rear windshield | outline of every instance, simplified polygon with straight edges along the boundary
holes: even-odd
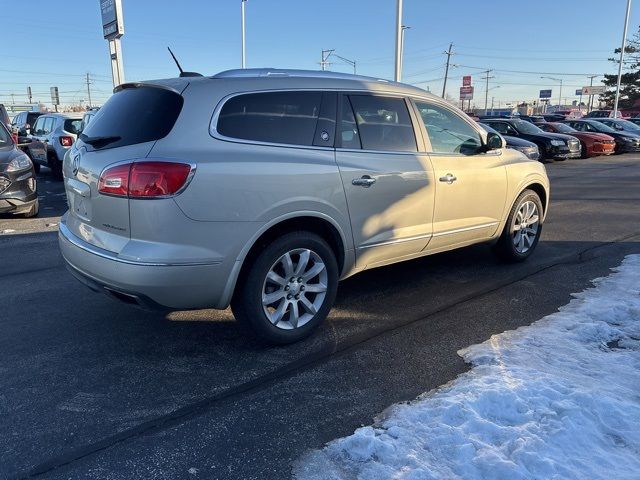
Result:
[[[136,144],[158,140],[166,136],[172,129],[180,113],[183,103],[183,99],[181,95],[173,91],[162,88],[146,87],[126,88],[114,94],[97,113],[81,135],[81,139],[97,148],[110,148]],[[103,139],[100,141],[92,141],[96,139]]]

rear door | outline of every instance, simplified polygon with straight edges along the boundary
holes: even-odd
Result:
[[[179,92],[164,87],[147,85],[125,87],[113,95],[100,110],[67,155],[63,167],[69,210],[66,226],[76,235],[95,246],[118,253],[130,239],[129,199],[125,196],[110,196],[98,192],[98,184],[101,173],[108,167],[120,162],[129,162],[145,158],[157,140],[167,135],[172,128],[182,108],[183,100]]]
[[[414,103],[423,124],[424,132],[429,143],[429,155],[434,168],[436,182],[435,203],[433,218],[433,237],[428,246],[428,251],[433,252],[489,238],[496,232],[504,212],[507,192],[507,180],[506,169],[500,150],[482,152],[483,141],[480,131],[471,123],[443,103],[416,99]]]
[[[434,194],[434,178],[428,155],[418,153],[419,145],[415,135],[414,124],[406,99],[401,97],[358,94],[348,95],[341,95],[338,115],[340,119],[337,140],[336,156],[347,200],[355,246],[358,266],[362,267],[380,265],[401,258],[419,254],[427,244],[431,235]]]

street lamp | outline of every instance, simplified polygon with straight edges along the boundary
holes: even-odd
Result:
[[[408,26],[402,25],[401,28],[400,50],[400,72],[402,72],[403,66],[404,48],[404,44],[405,30],[410,29],[411,29],[411,26]]]
[[[563,79],[557,79],[559,78],[541,76],[540,78],[543,79],[548,79],[554,81],[559,82],[559,99],[558,110],[562,109],[561,108],[562,100],[562,91]]]
[[[396,37],[395,66],[394,81],[399,82],[401,81],[401,47],[403,6],[403,0],[397,0],[396,7]]]
[[[246,58],[245,35],[245,4],[247,0],[241,0],[241,47],[242,51],[241,56],[242,60],[241,61],[241,68],[244,69],[246,68]]]
[[[621,81],[622,73],[622,69],[626,44],[626,40],[628,25],[629,18],[631,6],[631,0],[627,0],[627,4],[625,20],[623,33],[622,44],[620,54],[619,64],[614,105],[614,118],[617,118],[618,114],[618,108],[620,93]]]

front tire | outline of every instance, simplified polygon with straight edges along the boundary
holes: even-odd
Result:
[[[232,310],[237,320],[248,325],[257,337],[269,343],[280,344],[289,344],[300,340],[308,336],[321,324],[328,314],[335,300],[339,273],[335,254],[326,241],[314,233],[301,231],[288,233],[273,241],[254,259],[246,272],[239,280],[231,305]]]
[[[543,209],[541,199],[535,191],[526,189],[522,192],[514,203],[508,217],[503,231],[494,249],[499,258],[506,262],[512,263],[525,261],[534,251],[538,243],[542,230],[542,215]]]

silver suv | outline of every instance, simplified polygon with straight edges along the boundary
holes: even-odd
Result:
[[[64,159],[64,174],[69,210],[61,219],[59,239],[62,253],[73,275],[89,286],[128,303],[173,309],[226,308],[230,303],[236,319],[247,322],[261,338],[271,342],[286,343],[302,339],[321,323],[332,307],[339,280],[368,269],[481,242],[493,242],[497,253],[508,261],[524,261],[536,247],[549,202],[549,183],[543,165],[505,147],[501,136],[483,130],[458,109],[418,88],[373,78],[324,72],[284,70],[245,70],[224,72],[212,77],[190,77],[122,85],[100,110]]]
[[[66,153],[71,147],[76,140],[82,124],[82,113],[50,113],[41,116],[37,119],[31,130],[31,138],[32,142],[28,145],[30,156],[35,164],[48,166],[55,177],[62,178],[62,162]]]

